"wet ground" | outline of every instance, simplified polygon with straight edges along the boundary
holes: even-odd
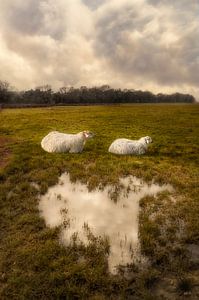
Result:
[[[121,178],[117,187],[111,186],[107,186],[103,189],[89,191],[86,185],[79,183],[81,182],[71,183],[69,174],[65,173],[59,179],[58,184],[50,188],[47,193],[40,197],[39,208],[41,216],[45,219],[46,225],[50,227],[61,226],[61,230],[60,241],[67,246],[75,241],[78,244],[88,245],[92,240],[92,236],[99,237],[108,243],[110,247],[108,258],[108,263],[110,272],[115,273],[117,265],[125,265],[137,262],[143,262],[146,260],[140,255],[138,232],[139,200],[147,195],[154,195],[165,190],[172,191],[172,186],[168,185],[148,184],[137,178],[132,176]]]

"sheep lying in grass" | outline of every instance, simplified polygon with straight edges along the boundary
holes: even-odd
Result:
[[[74,153],[78,153],[82,152],[82,151],[87,139],[91,138],[95,135],[94,134],[88,131],[84,131],[76,134],[69,134],[61,133],[57,131],[52,131],[46,136],[42,139],[41,143],[41,147],[46,151],[51,153],[55,152],[58,153],[65,152]]]
[[[116,139],[110,146],[108,151],[115,154],[126,155],[131,154],[138,155],[146,153],[148,146],[148,144],[152,143],[152,141],[151,137],[147,136],[145,137],[143,137],[138,140],[132,140],[123,138],[119,139]]]

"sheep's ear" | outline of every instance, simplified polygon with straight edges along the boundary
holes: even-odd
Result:
[[[89,135],[87,131],[83,131],[83,134],[86,139],[87,137],[88,139]]]

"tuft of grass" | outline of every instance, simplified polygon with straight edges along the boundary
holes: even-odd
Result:
[[[177,291],[180,293],[185,293],[189,292],[188,293],[192,291],[193,286],[193,282],[192,279],[186,276],[182,276],[184,277],[180,277],[177,282]]]

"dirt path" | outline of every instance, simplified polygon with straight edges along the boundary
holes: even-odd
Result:
[[[9,146],[10,142],[11,144],[11,139],[9,138],[0,136],[0,169],[3,169],[8,163],[11,155],[11,151],[8,146]]]

